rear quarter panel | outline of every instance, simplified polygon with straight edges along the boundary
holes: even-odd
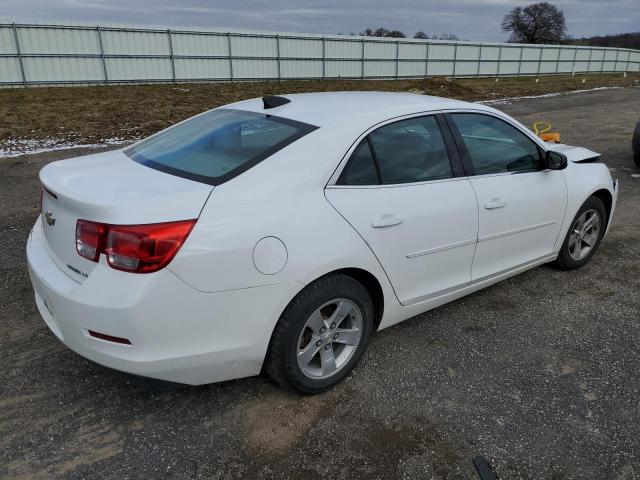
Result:
[[[367,271],[377,278],[383,290],[385,306],[397,301],[385,274],[376,258],[363,240],[325,198],[324,187],[351,143],[348,137],[334,135],[331,143],[326,136],[313,132],[235,178],[215,188],[201,213],[199,220],[180,252],[168,268],[195,289],[206,292],[214,292],[293,282],[299,284],[301,290],[305,285],[330,272],[345,268],[359,268]],[[253,251],[258,241],[265,237],[277,237],[286,247],[287,262],[283,270],[271,275],[260,273],[254,265]],[[343,144],[337,144],[335,138],[347,138]]]

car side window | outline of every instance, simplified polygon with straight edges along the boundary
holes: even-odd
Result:
[[[348,162],[341,174],[337,184],[340,185],[375,185],[379,184],[379,179],[378,175],[368,138],[365,138],[355,149]]]
[[[380,174],[381,184],[398,184],[450,178],[453,176],[447,150],[435,116],[427,116],[408,119],[386,125],[376,130],[370,134],[371,143]]]
[[[448,153],[435,116],[426,116],[404,120],[386,125],[374,131],[358,145],[350,158],[337,183],[341,185],[357,185],[400,184],[449,178],[453,176]]]
[[[540,149],[534,142],[518,129],[504,121],[489,115],[469,113],[455,113],[451,116],[463,140],[474,168],[476,175],[512,172],[527,172],[541,170],[543,165]]]

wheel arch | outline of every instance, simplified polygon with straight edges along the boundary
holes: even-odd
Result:
[[[327,275],[342,273],[354,279],[363,285],[371,298],[374,305],[374,326],[377,331],[383,316],[384,310],[384,296],[381,284],[375,276],[366,270],[359,268],[345,268],[329,272]]]
[[[605,207],[606,220],[605,224],[608,228],[611,219],[613,206],[614,206],[614,197],[611,191],[601,184],[590,191],[584,192],[580,195],[575,203],[571,202],[575,206],[565,212],[565,218],[561,232],[556,241],[556,245],[560,245],[561,245],[571,226],[573,219],[579,210],[591,197],[595,197],[601,200]],[[559,246],[555,248],[560,248]]]
[[[594,196],[602,201],[605,206],[606,216],[607,214],[606,222],[607,227],[611,218],[611,214],[613,203],[613,196],[610,191],[604,188],[602,188],[593,192],[590,196]]]
[[[345,267],[330,271],[318,276],[300,288],[292,298],[286,303],[278,317],[278,321],[282,314],[294,300],[306,287],[319,280],[325,277],[336,274],[342,274],[350,277],[359,282],[366,289],[372,300],[374,308],[374,332],[378,329],[383,317],[385,304],[384,301],[384,291],[382,285],[376,276],[367,270],[357,267]],[[271,346],[274,331],[277,325],[277,320],[273,325],[270,331],[268,344],[266,347],[263,359],[262,370],[264,370],[264,365],[267,360]]]
[[[342,274],[350,277],[362,284],[367,291],[371,298],[374,306],[374,326],[377,331],[383,317],[385,305],[384,296],[384,291],[382,285],[376,276],[366,269],[359,267],[342,267],[327,272],[317,276],[304,284],[286,304],[282,310],[281,314],[306,287],[319,280],[325,277],[336,274]]]
[[[378,278],[368,270],[360,267],[340,267],[317,276],[305,284],[290,301],[287,306],[291,303],[300,292],[309,285],[325,277],[336,274],[342,274],[350,277],[359,282],[367,291],[372,300],[374,308],[374,327],[377,331],[383,317],[385,305],[384,292],[382,285]]]

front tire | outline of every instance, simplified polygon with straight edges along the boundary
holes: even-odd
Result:
[[[589,261],[599,246],[606,230],[607,222],[606,210],[603,201],[593,195],[582,205],[574,218],[568,231],[558,256],[554,263],[557,268],[564,270],[572,270],[583,266]]]
[[[320,393],[334,386],[346,377],[359,361],[373,328],[374,307],[370,296],[364,286],[354,279],[344,274],[332,274],[321,278],[305,287],[290,303],[281,316],[274,330],[267,355],[265,369],[272,379],[288,390],[309,394]]]

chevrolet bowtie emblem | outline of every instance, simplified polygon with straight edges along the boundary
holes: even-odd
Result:
[[[48,211],[44,213],[44,216],[46,221],[49,226],[54,226],[56,221],[56,219],[53,213]]]

